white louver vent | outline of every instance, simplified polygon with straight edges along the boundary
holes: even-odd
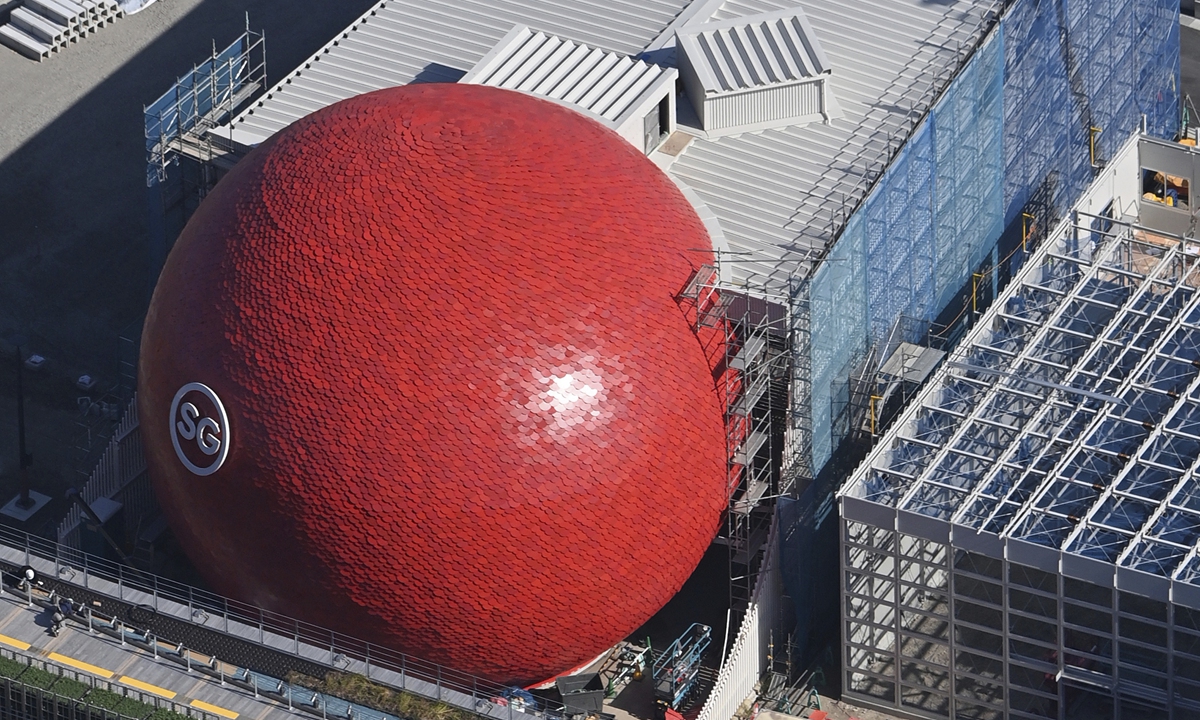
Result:
[[[841,115],[827,87],[831,67],[802,8],[795,8],[719,22],[706,22],[685,25],[676,35],[680,73],[703,130],[711,137],[832,119]]]
[[[574,42],[519,25],[511,31],[461,79],[462,83],[480,84],[525,92],[558,102],[590,116],[613,129],[649,155],[675,127],[674,86],[679,71]]]

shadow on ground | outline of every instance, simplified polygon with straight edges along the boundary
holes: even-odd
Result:
[[[729,606],[729,582],[728,551],[726,547],[714,544],[710,546],[696,569],[678,593],[657,613],[630,636],[627,640],[643,646],[648,638],[656,652],[664,649],[687,630],[692,623],[701,623],[712,627],[712,643],[704,664],[716,667],[719,663],[725,630],[726,612]]]
[[[43,125],[0,164],[0,366],[10,367],[13,349],[7,341],[14,332],[28,337],[27,351],[44,355],[48,362],[27,384],[32,396],[27,406],[31,450],[35,457],[35,487],[56,497],[77,480],[79,430],[73,421],[79,395],[73,381],[84,372],[100,379],[94,396],[117,383],[118,337],[125,331],[135,334],[149,296],[143,108],[217,46],[228,44],[244,29],[248,12],[252,28],[266,30],[268,82],[277,81],[374,4],[374,0],[288,0],[165,0],[138,14],[122,19],[39,64],[16,56],[0,58],[0,94],[29,104],[29,112],[15,111],[8,132],[23,132],[22,125],[36,124],[37,106],[51,104],[46,94],[77,94],[79,78],[95,75],[97,65],[114,67],[63,113]],[[15,490],[17,456],[14,372],[0,373],[0,505]]]

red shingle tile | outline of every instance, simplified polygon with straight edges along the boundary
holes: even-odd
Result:
[[[514,92],[472,85],[419,85],[370,93],[317,112],[281,132],[242,161],[202,204],[171,254],[154,296],[143,339],[140,408],[152,480],[181,543],[217,589],[236,597],[495,680],[526,683],[545,679],[590,659],[637,628],[670,598],[693,570],[716,530],[724,499],[724,435],[717,398],[701,347],[672,298],[710,241],[685,197],[641,153],[603,126],[563,107]],[[169,435],[171,398],[185,382],[205,382],[221,397],[230,415],[231,449],[227,462],[211,476],[193,476],[176,458]]]

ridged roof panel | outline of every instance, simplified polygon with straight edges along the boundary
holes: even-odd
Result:
[[[691,26],[679,32],[679,47],[688,55],[707,93],[733,92],[782,83],[802,81],[830,71],[830,64],[802,8],[795,8]]]
[[[978,36],[989,4],[961,1],[945,3],[910,0],[685,0],[383,0],[234,120],[236,140],[256,144],[314,109],[363,92],[413,82],[456,82],[482,59],[516,24],[533,27],[583,46],[632,56],[669,47],[679,29],[690,31],[706,17],[714,24],[801,7],[820,42],[832,72],[829,84],[845,116],[829,125],[819,123],[693,142],[670,170],[694,190],[719,220],[731,249],[739,253],[735,277],[784,280],[798,270],[802,275],[829,241],[830,220],[864,191],[863,176],[887,162],[889,141],[908,135],[912,121],[936,94],[930,88],[948,82],[958,56]],[[548,85],[561,79],[551,73],[541,81]]]
[[[317,89],[329,104],[368,91],[417,82],[455,82],[479,61],[516,25],[526,25],[603,51],[625,55],[637,55],[673,21],[689,0],[383,0],[292,72],[234,121],[236,139],[256,144],[311,111],[295,100]]]
[[[806,275],[830,241],[831,222],[861,197],[870,183],[863,178],[887,165],[889,148],[908,135],[937,90],[952,78],[958,54],[970,47],[981,31],[989,5],[970,2],[934,3],[921,0],[728,0],[707,15],[717,24],[802,7],[829,62],[831,95],[836,98],[844,117],[829,124],[817,123],[693,142],[670,171],[692,187],[719,219],[731,250],[739,254],[733,268],[734,277],[755,282],[786,283],[790,274]]]
[[[606,51],[520,26],[513,30],[463,78],[462,82],[529,92],[576,106],[614,123],[665,70],[661,66],[648,64],[621,54]]]

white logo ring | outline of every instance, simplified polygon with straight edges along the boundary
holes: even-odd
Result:
[[[227,413],[220,399],[212,389],[201,383],[191,382],[181,387],[175,395],[170,410],[169,427],[172,443],[178,458],[185,467],[194,474],[200,476],[210,475],[218,471],[227,458],[231,441],[231,435]],[[181,402],[186,394],[194,391],[203,395],[215,406],[218,416],[215,420],[201,415],[198,409],[191,403],[182,403],[185,423],[180,421]],[[195,440],[200,451],[208,456],[216,456],[214,461],[206,467],[201,467],[192,462],[184,452],[180,440],[181,433],[185,440]]]

